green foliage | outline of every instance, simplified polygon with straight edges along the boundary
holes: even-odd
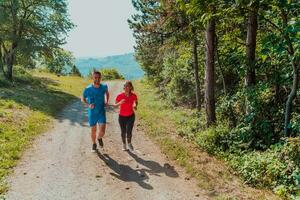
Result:
[[[189,59],[191,56],[188,49],[180,49],[176,52],[174,51],[168,53],[165,57],[163,63],[164,68],[161,74],[162,82],[160,87],[166,99],[167,99],[174,105],[181,105],[188,106],[192,107],[195,103],[195,89],[194,84],[195,86],[194,76],[191,70],[191,64],[189,63]]]
[[[204,120],[204,116],[199,116],[196,110],[188,110],[187,112],[183,113],[179,116],[174,117],[176,122],[178,123],[177,130],[179,135],[186,138],[190,140],[195,140],[195,139],[197,135],[198,131],[205,127]],[[189,113],[188,115],[185,113]]]
[[[271,186],[277,194],[283,197],[287,197],[292,193],[296,193],[300,191],[299,179],[300,171],[299,165],[300,153],[300,139],[290,139],[292,140],[287,140],[287,142],[283,144],[278,144],[273,146],[264,152],[240,152],[240,156],[234,155],[230,155],[226,158],[231,165],[244,179],[247,183],[258,186],[258,187]]]
[[[109,69],[102,69],[100,70],[102,78],[102,80],[111,80],[124,79],[124,77],[120,74],[119,74],[117,70],[113,68]]]
[[[69,74],[74,76],[78,76],[81,77],[82,76],[79,70],[76,66],[77,65],[73,65]]]
[[[293,135],[296,136],[300,137],[300,114],[296,113],[298,114],[294,113],[294,115],[292,117],[291,123],[291,127],[293,131]]]
[[[48,68],[49,72],[61,75],[62,74],[67,74],[68,68],[72,70],[71,66],[74,66],[75,59],[71,53],[62,49],[56,49],[55,51],[54,49],[52,55],[46,57],[45,60],[44,65],[45,63],[46,68]]]
[[[205,130],[198,132],[197,132],[195,140],[200,147],[206,150],[206,151],[211,154],[218,155],[223,151],[227,151],[230,146],[231,141],[232,142],[228,136],[229,132],[229,128],[227,126],[223,125],[219,125],[216,127],[211,127]]]
[[[67,62],[69,56],[62,52],[60,46],[65,43],[65,39],[67,32],[71,30],[74,26],[70,21],[67,10],[67,3],[65,0],[57,1],[43,1],[35,0],[29,1],[7,0],[1,0],[0,5],[1,20],[0,27],[0,60],[3,61],[3,67],[0,67],[8,79],[12,80],[13,72],[13,65],[18,64],[26,68],[33,68],[38,60],[46,61],[49,65],[51,71],[58,73],[62,73],[62,68]]]
[[[299,169],[295,163],[299,164],[297,158],[298,146],[285,139],[284,129],[287,100],[290,96],[292,85],[299,95],[295,76],[299,79],[300,37],[300,3],[296,0],[274,1],[276,0],[207,1],[199,0],[153,1],[133,0],[134,7],[139,11],[129,21],[130,26],[133,30],[136,41],[136,58],[141,65],[149,81],[158,88],[160,95],[170,103],[172,107],[187,106],[195,109],[195,84],[193,64],[193,55],[197,54],[199,58],[199,72],[201,103],[206,101],[203,92],[205,75],[202,63],[206,62],[204,48],[206,46],[205,31],[208,21],[212,18],[216,20],[216,28],[215,85],[214,89],[218,122],[214,127],[206,129],[203,109],[198,113],[194,110],[183,118],[173,119],[179,122],[178,131],[180,135],[197,142],[200,147],[213,154],[227,159],[248,184],[272,188],[279,196],[297,195]],[[249,36],[249,16],[255,12],[257,16],[258,27],[254,49],[255,56],[252,60],[255,73],[255,80],[251,87],[245,86],[245,78],[249,70],[249,51]],[[300,96],[294,98],[291,105],[292,111],[291,118],[287,125],[293,132],[289,135],[299,140],[300,128]],[[192,51],[194,43],[198,44],[198,49],[196,53]]]

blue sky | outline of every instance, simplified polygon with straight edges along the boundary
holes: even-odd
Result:
[[[69,12],[71,20],[78,26],[68,34],[67,45],[63,45],[65,49],[71,51],[77,57],[102,57],[111,55],[115,55],[133,52],[134,40],[132,33],[128,26],[127,19],[135,12],[130,0],[68,0],[69,6]]]

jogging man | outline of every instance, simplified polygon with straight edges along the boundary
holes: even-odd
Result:
[[[101,83],[101,73],[97,71],[95,71],[92,75],[93,80],[93,84],[88,85],[83,92],[82,101],[83,102],[87,105],[88,109],[88,118],[89,124],[91,128],[91,137],[93,145],[92,146],[92,152],[95,152],[97,149],[96,138],[97,134],[96,133],[98,128],[98,138],[97,136],[98,142],[100,147],[103,147],[103,141],[102,139],[105,134],[106,124],[106,113],[105,108],[108,104],[109,99],[109,95],[108,88],[106,84]]]

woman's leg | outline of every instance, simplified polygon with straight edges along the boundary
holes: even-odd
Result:
[[[134,124],[135,118],[135,114],[131,115],[128,119],[127,124],[126,134],[127,132],[127,141],[129,145],[131,143],[132,135],[132,131]]]
[[[121,135],[123,144],[126,144],[126,123],[127,125],[126,121],[128,121],[125,119],[127,118],[119,115],[119,123],[121,131]]]

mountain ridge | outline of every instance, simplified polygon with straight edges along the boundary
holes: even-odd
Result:
[[[87,76],[92,69],[95,68],[98,70],[100,70],[104,68],[114,68],[127,79],[138,79],[142,77],[143,77],[144,73],[134,57],[134,53],[127,53],[125,54],[115,55],[103,57],[80,57],[76,58],[75,63],[75,64],[83,76]]]

